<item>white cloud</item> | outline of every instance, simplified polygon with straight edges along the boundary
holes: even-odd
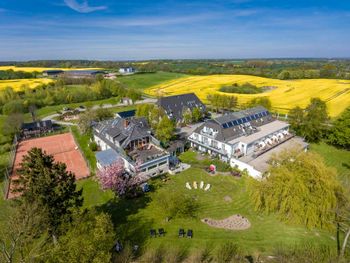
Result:
[[[77,0],[64,0],[64,3],[70,8],[80,13],[88,13],[107,9],[107,6],[89,6],[88,2],[87,0],[83,0],[83,2],[82,3],[78,3]]]

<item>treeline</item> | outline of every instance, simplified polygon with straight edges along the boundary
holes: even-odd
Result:
[[[264,91],[263,88],[260,88],[248,82],[240,85],[237,83],[235,83],[231,86],[225,86],[220,88],[220,91],[223,92],[229,93],[248,94],[256,94],[261,93]]]
[[[26,72],[22,71],[6,70],[0,70],[0,80],[4,80],[19,79],[23,79],[36,78],[36,77],[41,74],[38,72]]]
[[[85,85],[67,85],[64,80],[53,83],[42,85],[34,89],[25,89],[24,91],[16,92],[10,86],[0,91],[0,111],[6,115],[17,113],[25,113],[29,111],[30,107],[35,107],[40,108],[46,106],[75,103],[105,99],[112,97],[128,97],[134,101],[141,99],[141,93],[135,90],[123,87],[116,81],[101,79],[103,80],[97,80],[91,84]]]
[[[147,72],[164,71],[182,73],[196,75],[221,74],[243,74],[274,78],[286,79],[315,78],[335,78],[350,79],[350,60],[304,59],[262,59],[260,60],[161,60],[139,61],[99,61],[77,60],[71,60],[67,61],[63,60],[51,61],[34,61],[11,63],[20,66],[61,67],[69,68],[76,67],[97,67],[109,69],[113,69],[126,66],[130,66],[134,67],[140,72]]]
[[[318,98],[312,98],[308,106],[305,108],[296,107],[290,110],[288,116],[288,120],[292,129],[298,135],[305,138],[308,142],[318,142],[322,140],[328,143],[338,147],[350,150],[350,106],[339,116],[333,120],[329,117],[326,103]]]
[[[221,94],[208,94],[207,99],[213,111],[214,110],[217,112],[221,112],[235,110],[239,108],[240,109],[253,108],[251,107],[261,106],[265,107],[267,110],[271,110],[272,106],[271,102],[268,97],[261,97],[255,98],[246,103],[247,104],[238,105],[238,100],[236,96],[233,96]]]

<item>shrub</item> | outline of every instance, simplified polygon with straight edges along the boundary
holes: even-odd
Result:
[[[98,150],[98,146],[96,142],[90,142],[89,147],[91,151],[97,151]]]
[[[222,263],[231,262],[234,258],[238,256],[238,247],[236,244],[230,243],[226,243],[222,245],[216,250],[216,261],[214,262]]]

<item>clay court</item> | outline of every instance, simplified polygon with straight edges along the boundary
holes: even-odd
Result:
[[[65,163],[67,167],[67,171],[70,171],[74,173],[77,180],[90,176],[90,172],[86,162],[83,157],[83,156],[75,142],[72,133],[66,133],[64,134],[54,135],[50,136],[21,141],[17,147],[14,165],[13,173],[11,178],[16,178],[16,171],[19,167],[24,155],[31,149],[35,147],[43,149],[46,153],[54,156],[55,161]],[[8,198],[14,197],[15,195],[9,191]]]

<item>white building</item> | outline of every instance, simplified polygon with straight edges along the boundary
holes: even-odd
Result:
[[[132,67],[122,67],[119,69],[119,73],[122,74],[132,74],[136,72],[136,70]]]
[[[251,170],[251,175],[254,174],[254,177],[259,177],[264,171],[259,171],[250,166],[249,162],[277,147],[278,147],[295,136],[289,132],[289,124],[275,119],[271,115],[264,107],[256,107],[246,110],[232,113],[207,121],[195,130],[188,138],[192,147],[202,152],[205,152],[218,157],[224,161],[230,162],[232,166],[236,166],[243,169]],[[302,145],[303,148],[307,147],[307,143]]]

